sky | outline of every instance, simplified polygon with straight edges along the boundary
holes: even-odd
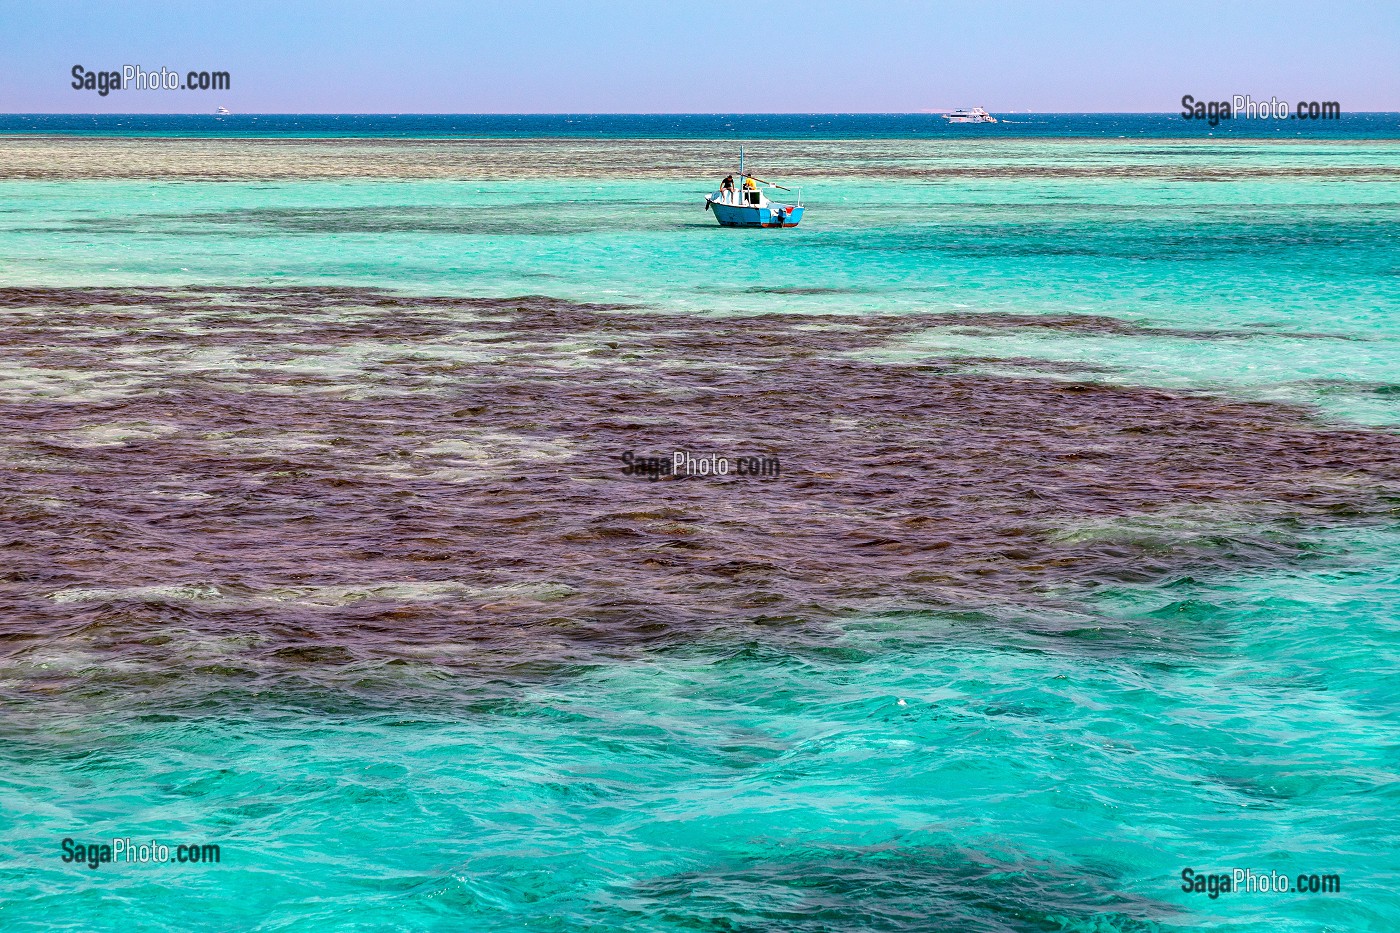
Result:
[[[1213,0],[1013,2],[1009,0],[882,0],[753,2],[501,0],[293,0],[72,2],[68,0],[0,0],[0,113],[209,112],[219,105],[239,113],[444,113],[911,112],[978,106],[997,112],[1173,112],[1185,93],[1206,101],[1246,94],[1258,99],[1338,101],[1344,111],[1400,110],[1400,0],[1342,2]],[[127,90],[106,95],[71,88],[75,64],[89,71],[144,69],[228,71],[231,88],[219,91]]]

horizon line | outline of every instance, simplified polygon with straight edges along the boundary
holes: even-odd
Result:
[[[410,116],[586,117],[599,116],[663,117],[668,116],[705,116],[728,117],[763,116],[937,116],[965,108],[952,107],[941,109],[922,109],[914,111],[614,111],[251,111],[219,114],[206,110],[190,111],[110,112],[73,111],[0,111],[0,116],[93,116],[97,117],[202,116],[375,116],[389,117]],[[1118,110],[1085,111],[1036,110],[995,110],[990,113],[1056,116],[1126,116],[1181,115],[1179,110],[1158,111]],[[1400,110],[1341,111],[1343,115],[1400,115]]]

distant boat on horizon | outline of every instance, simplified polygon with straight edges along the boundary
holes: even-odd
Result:
[[[998,123],[997,119],[988,113],[985,109],[979,107],[968,110],[956,110],[943,115],[951,123]]]
[[[226,108],[221,106],[216,108],[216,115],[229,115],[230,111]]]

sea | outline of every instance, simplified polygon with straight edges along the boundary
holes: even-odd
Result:
[[[0,134],[0,930],[835,932],[839,931],[1351,933],[1400,929],[1400,113],[1318,121],[1186,121],[1177,114],[999,114],[999,124],[950,126],[938,115],[5,115]],[[702,200],[739,162],[808,210],[792,229],[721,229]]]

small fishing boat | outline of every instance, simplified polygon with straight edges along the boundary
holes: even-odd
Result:
[[[796,192],[796,204],[777,203],[770,200],[763,191],[764,187],[784,191],[792,190],[745,173],[743,150],[741,146],[736,186],[732,188],[723,188],[705,197],[705,209],[713,211],[719,224],[728,227],[796,227],[801,220],[804,212],[799,188]]]

